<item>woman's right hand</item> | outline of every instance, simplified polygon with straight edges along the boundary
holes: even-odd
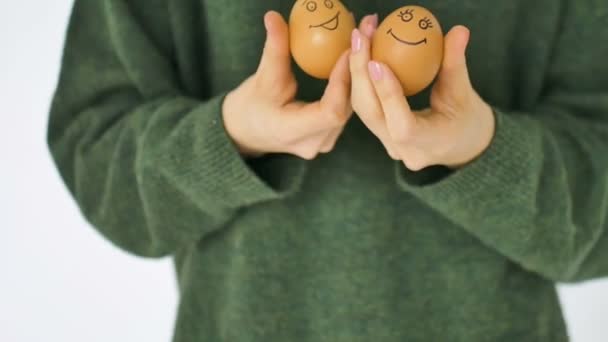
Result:
[[[315,158],[319,153],[326,153],[332,150],[346,123],[353,113],[350,98],[350,76],[348,60],[349,50],[343,54],[334,68],[323,96],[319,101],[311,103],[295,101],[297,85],[291,66],[288,26],[279,13],[273,11],[266,13],[264,20],[267,36],[262,57],[257,71],[234,90],[227,94],[223,104],[222,112],[224,124],[228,134],[244,156],[258,156],[268,153],[289,153],[308,160]]]

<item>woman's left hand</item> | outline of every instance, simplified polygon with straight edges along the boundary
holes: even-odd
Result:
[[[466,64],[465,52],[469,39],[469,30],[462,26],[456,26],[445,37],[443,62],[437,79],[432,89],[430,101],[431,108],[420,111],[412,111],[405,97],[400,83],[387,65],[371,60],[370,39],[377,26],[377,16],[368,16],[363,19],[359,29],[353,30],[350,63],[352,82],[352,104],[355,111],[364,123],[382,142],[391,158],[403,161],[406,167],[414,171],[433,165],[442,165],[452,168],[458,168],[469,163],[483,153],[489,146],[494,135],[495,121],[492,109],[477,93],[471,85]]]

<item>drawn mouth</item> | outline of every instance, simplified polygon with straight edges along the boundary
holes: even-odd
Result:
[[[425,38],[417,42],[411,42],[403,40],[399,38],[392,32],[392,28],[388,30],[387,33],[388,34],[392,35],[394,39],[395,38],[398,41],[405,44],[414,46],[419,45],[424,43],[425,44],[427,43],[427,39]]]
[[[320,27],[324,28],[328,30],[335,30],[338,28],[339,24],[339,18],[340,12],[336,12],[338,13],[331,19],[321,24],[317,25],[310,25],[309,28],[316,28]]]

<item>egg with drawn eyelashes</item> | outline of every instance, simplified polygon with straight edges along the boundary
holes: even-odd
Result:
[[[406,6],[396,10],[383,20],[374,34],[372,41],[372,59],[385,64],[389,67],[400,81],[405,96],[412,96],[423,90],[433,82],[441,66],[443,58],[444,42],[442,30],[438,21],[430,11],[420,6]]]
[[[290,50],[296,64],[310,76],[320,79],[328,79],[336,63],[340,57],[350,46],[350,38],[355,25],[354,15],[338,0],[297,0],[292,9],[289,20],[289,28]]]

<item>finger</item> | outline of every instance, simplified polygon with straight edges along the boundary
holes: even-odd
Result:
[[[444,40],[444,56],[441,68],[438,77],[438,85],[444,89],[449,89],[453,96],[463,95],[467,91],[472,88],[469,77],[466,61],[466,50],[470,36],[470,32],[466,27],[458,25],[454,27],[449,31]]]
[[[319,101],[308,103],[297,101],[290,102],[281,108],[282,113],[278,118],[278,124],[281,130],[288,132],[290,137],[295,141],[307,137],[344,125],[347,120],[351,117],[352,113],[350,102],[350,77],[346,64],[348,53],[346,51],[338,61],[329,79],[327,87],[323,96]]]
[[[348,58],[350,54],[350,50],[346,50],[338,60],[329,78],[328,84],[320,101],[321,110],[328,115],[328,123],[333,126],[341,126],[352,116],[352,110],[350,94],[351,88],[351,77],[348,65]]]
[[[367,37],[371,39],[378,25],[378,17],[377,13],[372,15],[368,15],[363,18],[359,26],[359,31],[365,35]]]
[[[370,59],[370,41],[356,28],[352,33],[352,39],[351,54],[349,58],[349,66],[352,80],[351,93],[353,106],[364,122],[379,126],[382,122],[381,107],[374,90],[372,83],[368,76],[366,65]]]
[[[266,28],[267,34],[262,56],[257,72],[265,84],[269,86],[276,86],[278,80],[282,80],[286,75],[291,74],[291,58],[289,48],[289,36],[287,24],[280,14],[274,11],[268,11],[264,17],[264,23]]]
[[[367,64],[370,59],[370,40],[362,34],[359,30],[355,29],[352,34],[352,41],[351,54],[349,60],[349,66],[352,80],[351,93],[353,105],[358,114],[370,129],[374,129],[382,126],[384,122],[380,103],[377,97],[372,83],[367,70]]]
[[[397,143],[403,143],[412,138],[413,134],[417,128],[417,118],[411,110],[407,101],[403,93],[403,89],[400,83],[393,73],[385,64],[374,61],[368,63],[369,73],[373,81],[373,85],[379,99],[387,124],[389,133],[392,139]]]
[[[349,64],[352,81],[351,82],[351,94],[353,107],[362,121],[375,136],[378,137],[391,157],[396,160],[397,155],[392,147],[392,143],[387,129],[382,108],[369,76],[367,64],[370,59],[370,40],[357,30],[353,30],[352,39],[351,54],[349,60]],[[366,24],[364,19],[362,25]]]

